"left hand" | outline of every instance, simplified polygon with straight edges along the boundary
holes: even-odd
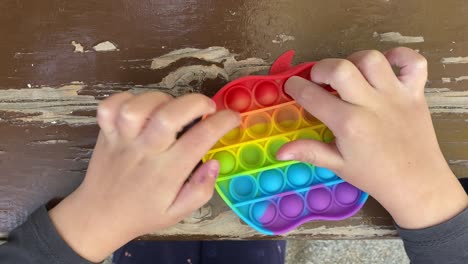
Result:
[[[219,167],[218,161],[209,161],[200,167],[189,177],[192,171],[202,157],[222,136],[240,123],[239,114],[229,111],[216,112],[216,106],[212,100],[200,94],[191,94],[175,99],[165,93],[149,93],[135,96],[129,93],[120,93],[105,100],[99,105],[97,117],[101,130],[84,181],[78,189],[65,199],[49,213],[52,220],[60,235],[77,253],[88,260],[97,262],[102,260],[124,244],[138,236],[174,225],[207,202],[212,196]],[[176,135],[186,125],[195,119],[206,114],[212,115],[194,126],[177,140]]]

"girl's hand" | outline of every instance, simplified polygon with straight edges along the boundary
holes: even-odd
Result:
[[[129,241],[141,235],[168,227],[175,224],[204,204],[211,198],[219,168],[218,161],[209,161],[197,169],[189,178],[190,174],[205,153],[227,132],[239,125],[240,119],[239,114],[229,111],[215,112],[216,108],[212,100],[200,94],[191,94],[175,99],[165,93],[148,93],[135,96],[129,93],[122,93],[110,97],[101,103],[98,109],[97,119],[101,129],[85,179],[78,189],[48,213],[59,233],[76,252],[88,260],[98,262]],[[198,123],[176,140],[176,135],[185,126],[195,119],[206,114],[212,114],[210,117]]]
[[[334,133],[336,137],[335,142],[328,144],[311,140],[303,140],[292,142],[284,146],[277,154],[278,159],[287,160],[300,160],[331,169],[345,180],[367,192],[380,202],[390,213],[398,225],[405,228],[422,228],[434,225],[450,219],[467,207],[468,201],[466,194],[447,164],[439,147],[424,94],[424,87],[427,77],[427,63],[424,57],[409,48],[395,48],[383,54],[377,51],[361,51],[352,55],[347,59],[328,59],[318,62],[311,70],[311,82],[298,77],[290,78],[286,84],[285,91],[313,115],[323,121]],[[329,93],[320,85],[330,85],[339,92],[340,98]],[[394,74],[392,66],[399,67],[399,75]]]

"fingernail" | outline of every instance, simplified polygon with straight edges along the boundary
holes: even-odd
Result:
[[[277,159],[282,161],[293,160],[295,159],[295,155],[292,153],[286,153],[282,154],[278,154]]]
[[[293,92],[294,94],[294,90],[297,89],[298,85],[300,87],[304,85],[304,83],[307,83],[308,81],[298,76],[293,76],[288,79],[284,86],[285,87],[285,91],[288,95],[292,95]]]

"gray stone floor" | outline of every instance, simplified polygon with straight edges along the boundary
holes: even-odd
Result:
[[[355,264],[353,263],[366,264],[368,263],[377,264],[383,263],[388,264],[405,264],[409,262],[404,250],[402,241],[398,239],[392,239],[390,240],[328,240],[300,241],[296,240],[288,241],[286,263],[289,264],[325,264],[338,263]]]

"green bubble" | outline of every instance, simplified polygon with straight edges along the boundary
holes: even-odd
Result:
[[[241,147],[240,151],[239,156],[241,163],[245,168],[250,169],[257,168],[262,166],[265,160],[265,156],[263,152],[263,150],[261,146],[257,144],[249,144]]]
[[[236,159],[233,153],[226,151],[221,151],[217,153],[211,158],[218,160],[220,164],[220,174],[226,174],[230,173],[235,170],[236,164]]]
[[[330,129],[326,128],[325,129],[323,132],[322,136],[322,140],[327,143],[334,142],[332,141],[336,138],[335,137]]]
[[[288,139],[283,137],[281,138],[277,138],[270,141],[267,146],[268,157],[273,161],[277,161],[276,156],[276,154],[281,147],[286,143],[288,142]]]
[[[307,129],[309,130],[305,130],[298,132],[298,133],[296,137],[298,139],[308,139],[319,140],[320,142],[321,138],[320,136],[315,130],[311,129]]]

